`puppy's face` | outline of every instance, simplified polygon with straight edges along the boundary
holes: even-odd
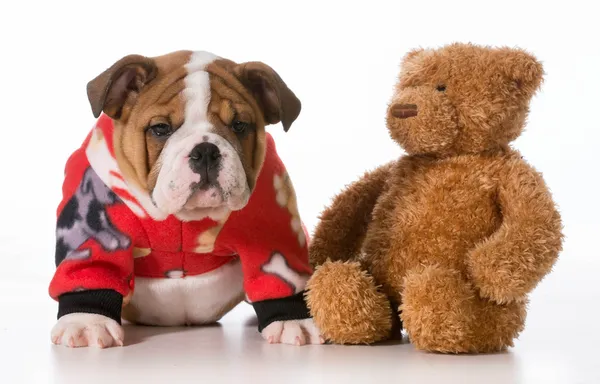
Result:
[[[265,125],[281,122],[286,132],[299,114],[301,106],[299,101],[274,70],[261,62],[236,63],[205,52],[181,51],[154,58],[132,55],[123,58],[88,84],[88,95],[95,117],[103,112],[114,120],[115,131],[113,139],[116,159],[126,181],[148,194],[148,201],[165,215],[172,214],[183,220],[195,220],[207,217],[219,218],[228,211],[241,209],[246,205],[253,189],[265,155]]]

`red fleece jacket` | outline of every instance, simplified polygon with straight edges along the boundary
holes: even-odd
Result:
[[[208,218],[193,222],[183,222],[173,216],[157,217],[148,203],[148,197],[125,182],[116,164],[112,140],[113,124],[109,117],[102,115],[80,148],[71,155],[66,164],[63,197],[57,211],[56,271],[49,288],[49,295],[60,303],[58,317],[75,312],[87,312],[104,314],[120,322],[121,308],[134,291],[134,277],[176,278],[207,273],[237,258],[241,261],[247,298],[254,306],[259,318],[259,330],[275,320],[309,317],[302,297],[305,282],[312,271],[308,261],[307,234],[298,216],[293,190],[283,163],[277,154],[273,138],[267,134],[265,161],[247,206],[218,222]],[[262,268],[274,257],[284,258],[287,272]]]

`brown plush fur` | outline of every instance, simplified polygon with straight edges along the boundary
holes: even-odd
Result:
[[[311,287],[317,287],[308,298],[312,313],[321,320],[321,332],[339,343],[371,343],[389,337],[392,327],[392,311],[385,295],[377,290],[373,278],[356,262],[338,262],[328,262],[322,265],[318,276],[311,280]],[[336,310],[330,311],[331,303],[335,303]],[[320,287],[329,287],[330,289],[317,289]],[[350,328],[355,332],[346,332]]]
[[[499,351],[513,345],[513,341],[524,328],[528,295],[552,268],[562,247],[561,219],[542,177],[508,146],[523,130],[532,97],[541,85],[543,73],[542,65],[530,54],[518,49],[481,47],[469,44],[453,44],[436,50],[415,50],[405,56],[395,94],[388,109],[387,122],[391,137],[407,151],[406,156],[370,172],[340,193],[323,213],[310,247],[311,262],[318,268],[308,284],[307,301],[316,323],[330,341],[338,343],[371,343],[389,338],[391,303],[399,303],[400,319],[417,349],[447,353],[470,353]]]

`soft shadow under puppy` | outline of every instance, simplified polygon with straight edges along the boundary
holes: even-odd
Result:
[[[134,324],[124,321],[123,326],[125,334],[124,346],[129,346],[137,344],[156,336],[179,333],[193,330],[199,328],[220,328],[223,326],[219,323],[214,323],[205,325],[189,326],[154,326],[150,325]]]

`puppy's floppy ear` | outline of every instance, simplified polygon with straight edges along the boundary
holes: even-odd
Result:
[[[285,131],[288,131],[291,125],[299,115],[301,110],[301,102],[287,86],[278,74],[269,66],[260,62],[246,62],[236,66],[234,72],[236,76],[252,93],[258,102],[263,111],[265,119],[268,124],[276,124],[281,122]]]
[[[157,69],[156,65],[152,59],[138,55],[128,55],[118,61],[105,71],[89,82],[87,86],[87,93],[94,117],[98,117],[103,111],[112,118],[120,118],[123,107],[130,97],[138,94],[145,85],[153,79],[157,73]]]
[[[499,48],[495,57],[498,61],[499,68],[506,78],[517,86],[526,97],[531,97],[540,87],[543,81],[544,72],[542,64],[531,54],[521,49],[515,48]]]

